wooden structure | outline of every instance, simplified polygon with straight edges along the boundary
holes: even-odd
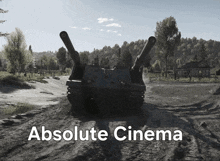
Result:
[[[177,73],[177,76],[180,77],[210,77],[210,71],[211,67],[209,65],[206,61],[202,61],[196,62],[198,61],[194,61],[187,63],[180,68],[178,68],[176,69]]]

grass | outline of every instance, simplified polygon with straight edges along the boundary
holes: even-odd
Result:
[[[24,84],[25,82],[34,81],[44,83],[49,83],[45,80],[43,79],[48,78],[52,76],[53,78],[57,78],[57,76],[62,76],[66,75],[66,76],[70,75],[71,70],[68,67],[66,73],[62,73],[58,71],[54,71],[50,73],[48,72],[50,71],[45,71],[44,74],[32,73],[27,73],[25,77],[24,74],[25,73],[16,74],[14,75],[4,71],[0,71],[0,84],[5,85],[16,85],[16,86]]]
[[[12,115],[24,113],[33,109],[34,109],[35,106],[27,103],[17,103],[17,105],[10,105],[7,107],[3,109],[2,110],[3,114],[6,115]]]
[[[18,78],[24,81],[28,81],[26,82],[30,81],[34,81],[42,83],[49,83],[45,80],[44,79],[48,76],[44,76],[39,74],[33,73],[34,74],[29,73],[25,76],[24,77],[24,73],[21,74],[16,76],[18,77]]]
[[[43,79],[47,78],[52,77],[55,79],[59,77],[56,76],[69,76],[71,72],[71,70],[68,70],[70,68],[67,68],[67,71],[66,73],[58,71],[54,71],[48,72],[50,71],[44,71],[44,73],[43,74],[33,73],[27,73],[26,77],[25,78],[24,73],[20,74],[19,78],[25,81],[35,81],[43,83],[47,83],[47,81]]]
[[[147,73],[145,77],[149,77],[151,83],[152,82],[175,82],[190,83],[188,82],[195,83],[220,83],[220,78],[219,76],[215,77],[205,78],[200,78],[192,77],[190,81],[190,78],[184,78],[182,77],[175,80],[174,78],[168,75],[167,77],[162,77],[160,73]]]
[[[0,72],[0,85],[7,86],[11,86],[17,88],[34,88],[32,87],[26,83],[25,82],[25,81],[21,79],[16,76],[10,74],[6,72]]]
[[[47,74],[41,75],[37,73],[27,73],[25,77],[24,74],[25,73],[17,74],[14,75],[4,71],[0,71],[0,84],[5,85],[16,85],[16,86],[20,85],[25,84],[25,82],[35,81],[38,82],[45,83],[49,83],[45,80],[43,79],[48,78],[49,78],[50,74]]]

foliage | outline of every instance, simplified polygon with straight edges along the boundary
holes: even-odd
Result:
[[[24,82],[27,81],[35,81],[43,83],[47,83],[47,81],[43,80],[44,78],[44,76],[40,76],[39,74],[33,74],[27,75],[25,78],[24,74],[17,75],[13,75],[7,72],[5,72],[1,71],[0,74],[0,84],[2,85],[6,85],[15,86],[19,88],[30,88],[30,86]],[[32,86],[31,88],[33,88]]]
[[[43,55],[45,56],[41,57],[41,62],[43,67],[46,67],[47,71],[49,68],[49,57],[47,55]]]
[[[89,60],[88,56],[89,52],[85,51],[84,52],[80,52],[79,54],[80,58],[80,63],[84,65],[88,64]]]
[[[170,57],[174,56],[174,51],[177,46],[180,42],[181,33],[178,30],[177,24],[175,19],[173,18],[175,17],[169,17],[167,18],[166,18],[162,21],[157,23],[156,29],[155,36],[157,40],[157,47],[158,53],[156,54],[160,55],[158,57],[161,61],[165,62],[165,70],[167,76],[168,57]]]
[[[206,52],[206,48],[204,44],[201,45],[200,54],[201,60],[206,60],[207,56]]]
[[[153,71],[161,71],[161,67],[159,59],[158,61],[157,59],[153,65],[152,63],[152,67]]]
[[[67,51],[66,65],[66,68],[72,68],[74,64],[74,62],[70,56],[69,52]]]
[[[52,70],[56,70],[59,69],[58,64],[57,66],[57,61],[56,57],[44,55],[40,58],[40,69]],[[39,62],[38,63],[39,65]]]
[[[8,71],[13,73],[17,72],[21,72],[24,71],[25,65],[32,61],[32,54],[28,51],[26,50],[26,46],[25,37],[22,31],[18,28],[16,28],[14,33],[13,31],[10,35],[6,36],[7,43],[3,47],[3,52],[5,55],[5,56],[9,62],[8,65]]]
[[[176,61],[179,68],[186,63],[195,60],[199,60],[200,55],[203,43],[204,44],[206,56],[205,59],[211,67],[220,67],[220,42],[213,40],[209,40],[207,41],[202,39],[198,39],[195,37],[191,38],[181,38],[180,43],[173,52],[175,55],[175,59],[172,55],[168,57],[167,62],[167,70],[173,69]],[[93,64],[94,60],[98,56],[100,61],[100,65],[106,61],[103,60],[109,60],[110,68],[117,64],[120,59],[121,55],[120,50],[123,51],[127,50],[131,53],[132,59],[132,65],[138,54],[140,54],[147,40],[139,40],[130,42],[124,42],[121,47],[117,44],[111,47],[109,46],[105,46],[101,49],[95,49],[91,52],[87,51],[80,52],[81,63]],[[161,69],[165,69],[165,62],[164,57],[160,57],[166,54],[161,50],[158,49],[158,44],[156,44],[146,59],[146,63],[150,60],[150,64],[153,65],[157,59],[159,60]],[[42,52],[34,52],[35,57],[36,61],[36,67],[41,70],[41,57],[44,55],[51,57],[57,62],[56,55],[57,52],[47,51]],[[66,67],[72,68],[73,62],[71,58],[68,58],[68,54],[66,57]],[[42,69],[48,69],[45,65]],[[174,40],[170,38],[170,43]]]
[[[24,82],[25,81],[19,79],[19,78],[12,75],[9,75],[0,79],[0,84],[3,85],[8,85],[13,86],[19,88],[30,88],[30,86]]]
[[[29,55],[30,59],[29,57],[29,63],[28,61],[26,67],[25,65],[25,70],[28,71],[33,71],[33,69],[35,66],[34,62],[33,61],[33,52],[30,44],[29,46],[29,50],[28,48]]]
[[[24,113],[33,109],[34,109],[35,106],[27,103],[21,103],[19,102],[15,105],[10,105],[6,108],[3,110],[3,113],[6,115],[11,115]]]
[[[175,55],[175,59],[173,56],[169,57],[168,58],[167,62],[168,62],[167,66],[169,70],[173,69],[175,63],[173,62],[176,62],[178,66],[176,67],[180,67],[186,63],[192,61],[195,57],[196,54],[198,59],[202,45],[203,43],[206,49],[206,60],[211,67],[218,67],[220,64],[220,42],[213,40],[209,40],[207,41],[202,39],[198,39],[195,37],[191,38],[182,38],[180,39],[180,43],[174,51]],[[87,51],[81,52],[79,53],[85,53],[88,57],[88,63],[86,59],[85,59],[88,64],[92,64],[92,63],[97,56],[98,55],[101,64],[102,58],[107,59],[108,57],[110,67],[112,67],[116,65],[119,60],[119,58],[121,55],[119,51],[120,47],[117,43],[115,45],[111,47],[109,46],[105,46],[101,49],[95,49],[91,52]],[[140,54],[147,40],[139,40],[130,42],[124,42],[122,46],[121,47],[121,51],[125,50],[129,50],[132,56],[132,65],[138,54]],[[150,53],[146,59],[146,64],[150,57],[150,62],[151,66],[156,60],[160,60],[160,63],[161,69],[165,69],[165,64],[164,59],[160,59],[161,55],[163,55],[163,52],[158,50],[157,44],[151,49]],[[40,53],[35,52],[36,63],[39,69],[40,63],[39,59],[44,55],[49,55],[53,57],[55,56],[56,58],[56,51],[55,53],[50,51],[47,51],[43,52],[38,52]],[[67,58],[67,63],[65,64],[68,64],[68,55]],[[70,63],[69,69],[71,67],[72,67]],[[82,62],[83,58],[81,58]]]
[[[191,83],[220,83],[220,77],[216,77],[204,78],[200,78],[192,77],[190,81],[190,78],[186,78],[182,77],[175,80],[172,75],[168,75],[167,77],[163,77],[161,73],[149,73],[144,77],[148,77],[151,83],[152,82],[167,82],[184,83],[184,82]]]
[[[206,60],[211,67],[216,67],[220,65],[220,42],[212,40],[208,40],[208,41],[202,39],[198,39],[195,37],[191,38],[182,38],[180,39],[180,43],[174,51],[175,55],[175,59],[173,56],[168,57],[167,64],[168,70],[172,70],[174,66],[177,62],[177,67],[180,67],[186,63],[191,61],[194,60],[197,56],[197,61],[198,59],[200,54],[200,50],[203,43],[206,49]],[[92,63],[97,56],[98,54],[99,58],[101,64],[102,59],[109,59],[109,63],[110,67],[112,67],[117,64],[120,59],[121,55],[119,51],[119,46],[120,45],[116,44],[112,47],[110,47],[106,46],[101,49],[95,49],[94,51],[90,52],[87,51],[85,52],[88,56],[88,64],[92,64]],[[121,47],[121,51],[126,50],[127,50],[131,53],[132,57],[132,65],[138,54],[140,54],[147,40],[136,40],[138,41],[124,43],[122,43],[127,45],[125,46]],[[150,59],[150,64],[152,65],[154,64],[156,60],[160,60],[160,63],[161,69],[165,69],[165,64],[164,59],[161,58],[161,55],[163,55],[163,52],[158,50],[157,48],[157,44],[153,47],[148,56],[145,63]]]
[[[49,71],[50,70],[56,70],[57,68],[57,60],[53,57],[49,57],[48,64]]]
[[[71,59],[67,59],[66,66],[68,68],[72,68],[74,64],[73,60]]]
[[[215,67],[219,66],[220,62],[220,42],[212,40],[204,41],[206,40],[200,39],[199,40],[195,37],[191,38],[183,38],[181,39],[181,43],[177,49],[176,54],[179,60],[180,58],[181,62],[181,66],[182,65],[190,61],[195,60],[193,61],[198,61],[202,60],[201,52],[204,51],[204,57],[203,61],[205,59],[211,67]],[[190,46],[190,48],[187,48],[187,46]],[[204,47],[203,45],[204,43]]]
[[[33,53],[31,45],[29,45],[29,50],[31,54]]]
[[[132,56],[130,52],[129,53],[129,49],[128,51],[127,49],[123,51],[121,56],[121,60],[122,66],[127,67],[131,67],[132,65]]]
[[[57,56],[58,63],[60,66],[62,71],[64,71],[66,67],[66,56],[67,52],[65,48],[64,47],[60,47],[62,48],[59,48],[57,53],[56,54],[56,58]]]
[[[71,68],[67,68],[65,69],[67,74],[70,75],[72,71],[72,69]]]
[[[102,58],[100,62],[100,66],[105,68],[109,68],[109,59],[107,58]]]

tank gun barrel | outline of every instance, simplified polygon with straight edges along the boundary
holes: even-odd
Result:
[[[70,56],[74,62],[76,66],[80,66],[80,58],[78,52],[76,52],[68,35],[66,31],[62,31],[61,33],[60,31],[60,37],[68,50],[68,51],[70,55]]]
[[[144,64],[145,58],[150,52],[150,51],[156,42],[156,38],[152,36],[148,38],[148,40],[141,52],[137,57],[133,66],[132,67],[133,70],[138,68],[138,69]]]

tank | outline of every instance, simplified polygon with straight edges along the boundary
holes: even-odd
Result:
[[[74,66],[71,74],[68,81],[66,82],[67,88],[67,97],[69,101],[72,105],[72,112],[80,112],[92,114],[96,114],[102,116],[106,116],[123,113],[123,114],[137,111],[143,104],[146,87],[142,79],[143,65],[145,58],[149,53],[156,41],[155,37],[149,37],[149,38],[141,52],[137,57],[132,67],[128,68],[119,68],[109,69],[101,68],[98,64],[90,65],[84,65],[80,63],[80,59],[79,54],[74,48],[68,35],[65,31],[60,32],[60,36],[66,47],[70,55],[74,62]]]

